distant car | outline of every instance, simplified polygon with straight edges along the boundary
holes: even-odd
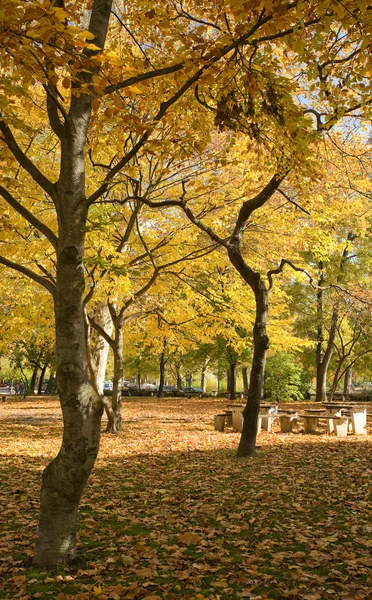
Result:
[[[137,382],[127,382],[125,387],[132,389],[138,389],[138,385]]]
[[[149,383],[145,383],[141,385],[141,389],[154,391],[158,390],[158,387],[156,385]]]
[[[183,388],[183,391],[187,393],[201,393],[204,391],[201,388],[197,387],[185,387],[187,388]]]
[[[164,385],[163,387],[163,391],[166,392],[172,392],[177,390],[177,388],[175,386],[171,385]]]
[[[106,391],[112,391],[113,389],[113,385],[111,381],[105,381],[104,383],[103,390]]]

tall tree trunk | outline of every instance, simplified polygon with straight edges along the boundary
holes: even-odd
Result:
[[[254,348],[247,403],[243,411],[244,420],[242,433],[237,453],[237,457],[250,457],[255,455],[256,440],[257,434],[257,425],[261,399],[263,390],[266,356],[269,345],[269,339],[267,335],[268,303],[269,293],[261,279],[258,276],[254,290],[256,303],[256,311],[254,328],[253,332]]]
[[[206,371],[211,358],[207,357],[204,361],[202,366],[201,375],[201,383],[200,385],[202,392],[206,392]]]
[[[248,367],[243,365],[241,368],[242,372],[242,376],[243,384],[244,395],[247,395],[248,393],[249,386],[248,375]]]
[[[163,345],[163,349],[160,357],[159,376],[159,385],[158,390],[157,397],[160,398],[163,396],[163,389],[165,381],[165,375],[166,353],[166,341],[164,338]]]
[[[182,385],[181,367],[181,363],[175,365],[176,371],[176,376],[177,382],[176,380],[177,390],[180,391],[181,391],[183,386]]]
[[[317,296],[318,335],[318,341],[316,353],[317,372],[316,393],[316,401],[326,401],[326,384],[327,372],[333,350],[333,347],[337,331],[337,327],[339,314],[338,300],[333,309],[332,314],[331,325],[326,348],[322,358],[323,332],[323,290],[319,290]],[[350,231],[347,236],[347,241],[340,260],[340,272],[336,280],[339,282],[349,256],[349,242],[353,241],[355,237]],[[324,275],[322,271],[319,282],[319,287],[324,283]],[[321,262],[318,267],[323,270],[323,265]],[[331,393],[333,397],[334,389]]]
[[[338,361],[333,377],[332,385],[329,394],[329,401],[332,401],[335,393],[337,389],[337,387],[342,376],[342,374],[340,374],[342,366],[343,365],[345,361],[345,357],[341,356]]]
[[[324,297],[324,293],[323,289],[318,289],[317,294],[317,335],[316,358],[316,395],[315,400],[321,402],[326,400],[326,372],[322,366],[324,334],[323,332],[324,324],[324,312],[323,307]],[[321,261],[318,266],[321,272],[317,286],[321,287],[324,281],[323,264]]]
[[[84,245],[84,237],[82,224],[86,220],[78,219],[74,213],[60,223],[57,265],[57,276],[55,300],[57,364],[57,385],[63,414],[64,430],[62,445],[57,457],[47,466],[43,473],[41,495],[41,504],[37,540],[34,561],[38,566],[47,567],[69,562],[76,557],[76,521],[79,501],[95,461],[99,446],[102,403],[88,380],[85,340],[85,321],[83,307],[84,273],[82,261]]]
[[[51,367],[48,381],[46,391],[47,394],[55,393],[55,384],[54,375],[55,371],[54,367]]]
[[[348,366],[345,372],[344,381],[344,387],[343,389],[344,395],[350,395],[352,390],[352,374],[353,376],[352,370],[352,366]]]
[[[38,388],[38,395],[41,395],[42,393],[42,388],[44,380],[46,370],[48,365],[46,364],[42,367],[39,379]]]
[[[226,390],[229,394],[231,390],[231,373],[230,368],[226,370]]]
[[[108,342],[92,327],[90,338],[91,344],[91,355],[98,391],[102,394],[103,390],[109,347]],[[106,302],[99,302],[96,307],[93,316],[94,321],[111,337],[113,325],[109,309]]]
[[[106,411],[108,422],[106,430],[109,433],[119,433],[122,429],[122,404],[121,385],[123,374],[123,321],[119,318],[114,319],[115,339],[113,347],[114,361],[113,386],[111,400],[111,410]]]
[[[141,389],[141,373],[139,370],[137,373],[137,385],[138,389]]]
[[[230,363],[230,399],[232,400],[236,400],[237,395],[236,394],[236,363]]]
[[[79,502],[96,459],[99,447],[101,419],[103,410],[101,399],[89,381],[87,355],[86,319],[84,311],[84,299],[85,281],[83,260],[84,256],[85,229],[88,210],[85,189],[85,165],[86,143],[92,108],[93,95],[88,92],[94,70],[81,71],[72,85],[78,93],[71,95],[69,111],[64,116],[64,124],[60,121],[53,102],[48,103],[48,113],[52,127],[59,137],[61,144],[60,172],[58,182],[53,185],[53,195],[58,221],[58,238],[56,250],[56,282],[54,295],[56,332],[56,375],[64,425],[62,444],[58,454],[45,469],[42,476],[40,511],[34,561],[40,567],[47,568],[68,563],[76,557],[76,533]],[[89,28],[94,36],[93,43],[103,49],[107,32],[112,2],[108,0],[93,0]],[[83,85],[88,86],[87,93],[78,92]]]
[[[332,315],[331,326],[327,342],[327,346],[324,353],[323,357],[321,361],[317,366],[316,396],[316,401],[324,402],[327,397],[326,393],[327,375],[328,369],[332,354],[333,350],[333,346],[335,339],[337,328],[338,316],[339,314],[337,306],[332,310]]]
[[[39,367],[38,365],[34,365],[34,366],[30,383],[29,393],[32,395],[36,394],[35,393],[35,389],[38,371],[39,371]]]

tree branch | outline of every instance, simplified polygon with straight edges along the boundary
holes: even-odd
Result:
[[[49,240],[56,250],[58,239],[52,230],[35,216],[16,200],[10,193],[10,192],[0,185],[0,194],[11,207],[13,208],[32,225]]]
[[[55,287],[51,281],[47,278],[41,276],[34,272],[30,269],[24,266],[14,262],[0,255],[0,264],[2,264],[25,275],[41,285],[46,289],[54,296],[55,291]]]
[[[7,124],[2,120],[0,120],[0,130],[3,136],[3,139],[20,165],[23,167],[34,180],[53,200],[56,200],[56,192],[54,184],[46,177],[22,150],[15,139],[12,132]]]

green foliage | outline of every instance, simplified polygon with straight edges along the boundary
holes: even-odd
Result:
[[[295,354],[283,352],[279,352],[270,356],[267,361],[265,384],[265,396],[273,400],[279,402],[304,400],[308,397],[310,385],[311,377],[308,371],[301,366],[297,364]]]

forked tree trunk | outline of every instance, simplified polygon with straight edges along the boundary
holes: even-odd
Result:
[[[248,393],[249,386],[248,373],[248,367],[243,365],[241,368],[242,370],[243,389],[245,397]]]
[[[39,379],[38,388],[38,395],[41,395],[42,393],[42,388],[44,380],[46,370],[48,365],[46,364],[42,367]]]
[[[181,368],[181,364],[176,364],[175,366],[176,370],[177,388],[178,392],[182,390],[182,383]]]
[[[103,389],[107,362],[109,349],[109,343],[92,327],[90,338],[92,348],[91,353],[97,387],[99,392],[103,394]],[[107,302],[100,302],[95,309],[93,316],[93,319],[110,337],[112,333],[113,325]]]
[[[323,402],[327,399],[326,387],[327,383],[327,373],[333,350],[333,346],[335,339],[337,329],[338,315],[338,310],[336,306],[332,313],[332,317],[331,326],[327,342],[327,346],[321,360],[317,365],[316,395],[316,401]]]
[[[268,303],[269,293],[262,281],[258,279],[254,290],[256,303],[256,313],[253,333],[254,345],[254,349],[247,403],[243,411],[244,420],[242,433],[237,454],[238,457],[250,457],[255,455],[258,417],[260,409],[260,404],[263,390],[266,356],[269,345],[269,339],[267,335]]]
[[[36,394],[35,393],[35,388],[36,384],[37,376],[39,369],[38,365],[34,365],[34,366],[30,383],[29,393],[32,395]]]
[[[232,400],[236,400],[237,395],[236,394],[236,363],[230,363],[230,399]]]
[[[122,429],[122,406],[121,383],[123,375],[123,323],[119,320],[114,324],[115,330],[115,342],[113,346],[114,360],[113,387],[111,401],[111,410],[107,411],[108,422],[106,431],[109,433],[119,433]]]
[[[157,397],[160,398],[163,396],[163,389],[165,381],[165,373],[166,355],[166,340],[164,340],[163,345],[163,349],[160,357],[159,374],[159,385],[158,390]]]
[[[230,368],[226,370],[226,390],[229,394],[231,390],[231,373]]]
[[[54,374],[55,372],[54,367],[51,367],[48,381],[46,391],[47,394],[54,393],[55,391],[55,387]]]
[[[206,372],[208,365],[210,361],[210,359],[209,357],[205,359],[202,366],[201,375],[201,383],[200,385],[202,392],[206,392]]]

